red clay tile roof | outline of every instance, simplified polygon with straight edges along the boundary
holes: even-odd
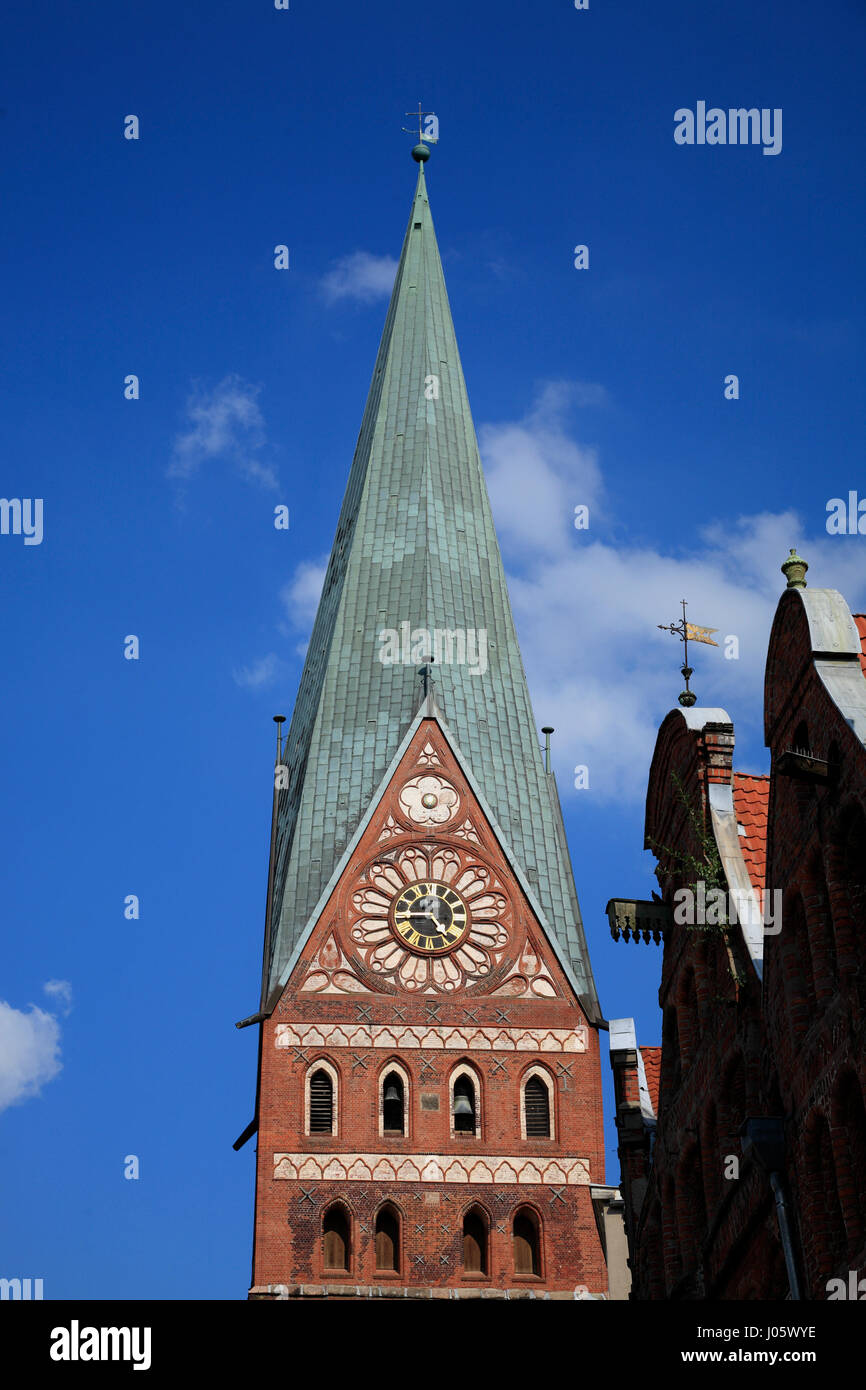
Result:
[[[854,620],[856,625],[861,639],[861,652],[860,661],[864,676],[866,676],[866,614],[854,614]]]
[[[740,844],[744,859],[753,887],[763,891],[765,885],[767,838],[767,822],[769,787],[769,777],[735,772],[733,776],[733,796],[735,812],[739,823],[744,827],[745,834],[740,836]]]
[[[646,1078],[654,1113],[658,1116],[659,1091],[661,1062],[661,1047],[640,1047]]]

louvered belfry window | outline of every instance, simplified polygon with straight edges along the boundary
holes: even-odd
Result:
[[[531,1076],[525,1084],[525,1099],[526,1131],[527,1137],[550,1138],[550,1117],[548,1088],[538,1076]]]
[[[310,1080],[310,1133],[331,1133],[333,1129],[333,1084],[330,1076],[325,1071],[320,1069],[313,1074]]]

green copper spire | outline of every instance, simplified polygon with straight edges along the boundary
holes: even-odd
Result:
[[[274,991],[327,883],[363,817],[423,699],[422,681],[423,631],[456,633],[451,654],[465,641],[466,661],[439,659],[432,666],[431,693],[574,975],[578,991],[598,1007],[553,777],[546,774],[522,666],[464,381],[425,183],[426,145],[418,144],[412,152],[420,167],[396,278],[284,754],[289,786],[281,794],[276,862],[272,949],[267,997]],[[380,660],[390,641],[397,660]]]

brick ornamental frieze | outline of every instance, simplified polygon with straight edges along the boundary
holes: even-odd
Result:
[[[586,1185],[590,1183],[589,1162],[587,1158],[552,1158],[485,1156],[461,1157],[453,1155],[395,1156],[380,1153],[364,1154],[349,1153],[337,1154],[281,1153],[274,1153],[274,1178],[294,1180],[380,1181],[515,1185],[535,1184]]]
[[[518,1028],[491,1026],[372,1025],[361,1023],[329,1023],[283,1022],[276,1026],[275,1047],[282,1048],[299,1046],[360,1047],[391,1049],[417,1049],[515,1051],[546,1053],[578,1053],[587,1051],[587,1029],[583,1024],[573,1028]]]

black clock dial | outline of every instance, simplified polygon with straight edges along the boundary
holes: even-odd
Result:
[[[446,884],[433,880],[425,880],[408,886],[395,899],[392,910],[392,923],[395,931],[404,943],[417,952],[429,954],[451,950],[463,940],[469,925],[468,911],[460,895]]]

